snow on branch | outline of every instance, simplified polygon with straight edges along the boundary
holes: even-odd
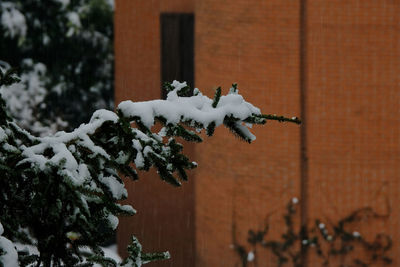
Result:
[[[35,137],[18,126],[6,113],[4,100],[0,99],[0,168],[4,173],[0,180],[0,208],[9,212],[0,218],[8,235],[17,240],[25,240],[18,228],[29,228],[35,241],[41,256],[27,256],[26,261],[34,259],[45,262],[54,261],[53,255],[58,261],[70,265],[80,261],[81,254],[79,246],[90,246],[94,252],[93,261],[108,260],[102,256],[98,246],[99,240],[105,237],[99,235],[98,228],[102,224],[111,234],[118,224],[118,214],[132,215],[136,211],[130,206],[116,203],[128,196],[121,175],[134,180],[138,179],[137,170],[148,170],[154,166],[162,180],[176,186],[181,185],[181,180],[187,180],[186,170],[195,168],[197,164],[189,160],[182,152],[183,146],[178,142],[177,138],[195,142],[203,141],[198,133],[203,130],[211,137],[216,126],[224,125],[240,138],[250,143],[256,138],[249,130],[252,124],[263,124],[269,119],[299,123],[297,118],[290,119],[273,115],[262,115],[259,109],[243,99],[234,84],[227,95],[221,95],[221,89],[217,89],[214,99],[209,98],[196,89],[191,97],[186,83],[174,82],[166,86],[169,92],[166,100],[157,100],[142,102],[123,101],[118,107],[116,113],[105,110],[96,111],[88,124],[83,124],[72,132],[59,132],[52,136],[44,137]],[[157,121],[164,126],[159,132],[153,132],[152,128]],[[2,73],[0,85],[10,84]],[[154,259],[169,256],[166,254],[154,254]],[[65,247],[70,247],[74,253],[65,254]],[[137,245],[133,245],[131,251],[141,251]],[[39,218],[47,218],[39,223],[33,223]],[[144,261],[148,259],[141,254],[136,252]],[[51,255],[46,260],[42,255]],[[27,203],[32,207],[26,210]]]
[[[147,170],[151,167],[156,167],[162,179],[174,185],[180,185],[179,179],[173,175],[175,171],[182,180],[188,179],[185,170],[195,168],[196,164],[190,161],[181,153],[182,147],[175,138],[180,137],[188,141],[201,142],[201,137],[196,133],[205,129],[209,137],[213,134],[214,128],[223,124],[239,137],[250,143],[256,138],[248,129],[253,124],[265,124],[267,117],[261,114],[260,109],[245,101],[234,85],[228,94],[221,96],[221,92],[218,88],[215,98],[211,99],[204,95],[197,89],[193,96],[182,96],[183,89],[187,88],[186,83],[181,83],[174,81],[171,86],[166,100],[157,100],[142,102],[125,101],[119,104],[117,113],[105,110],[99,110],[93,114],[92,118],[88,124],[84,124],[71,133],[59,132],[53,136],[41,138],[29,137],[34,141],[32,145],[22,147],[22,154],[25,158],[17,164],[20,165],[29,162],[43,170],[48,165],[58,165],[62,166],[60,171],[69,181],[77,186],[84,186],[85,182],[93,180],[88,167],[85,162],[90,159],[97,159],[98,164],[95,176],[99,177],[97,183],[90,183],[90,190],[98,192],[104,191],[97,184],[105,185],[105,191],[109,191],[114,199],[119,199],[127,196],[125,189],[118,184],[122,183],[114,169],[136,179],[136,170],[132,169],[129,163],[134,162],[136,169]],[[152,133],[152,127],[157,120],[165,126],[157,133]],[[138,128],[131,127],[132,122],[137,124]],[[194,128],[194,132],[181,124]],[[295,119],[285,119],[290,122]],[[117,191],[118,188],[124,192]]]

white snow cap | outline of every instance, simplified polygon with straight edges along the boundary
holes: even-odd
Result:
[[[360,237],[361,235],[359,232],[355,231],[352,233],[354,237]]]
[[[250,251],[247,256],[247,260],[248,262],[252,262],[255,258],[255,255],[253,251]]]
[[[5,253],[6,254],[0,256],[0,261],[4,266],[11,267],[17,267],[19,266],[18,261],[18,255],[13,243],[9,240],[1,235],[3,234],[4,230],[4,229],[1,223],[0,224],[0,249],[2,249]]]
[[[71,37],[72,36],[80,30],[82,26],[80,18],[78,13],[76,12],[68,12],[66,15],[67,18],[69,22],[69,26],[70,26],[66,34],[67,37]]]
[[[115,216],[111,214],[109,214],[107,218],[108,221],[113,230],[115,230],[117,227],[119,223],[119,221],[118,217]]]
[[[231,115],[241,120],[243,120],[254,114],[261,114],[260,109],[245,101],[241,95],[237,94],[230,94],[221,96],[220,100],[216,108],[212,107],[213,100],[199,93],[191,97],[179,97],[177,92],[186,86],[186,82],[182,83],[175,81],[171,84],[175,88],[167,94],[167,100],[156,100],[141,102],[133,102],[129,100],[121,102],[117,107],[125,117],[139,117],[143,123],[147,128],[151,128],[155,122],[155,117],[162,116],[167,119],[167,123],[177,123],[183,120],[193,120],[202,124],[206,127],[214,121],[216,127],[222,124],[225,117]],[[238,123],[236,126],[242,130],[251,140],[255,140],[255,136],[251,133],[245,125]]]
[[[70,23],[76,27],[81,27],[81,22],[79,16],[76,12],[68,12],[67,15],[67,17]]]
[[[2,11],[1,18],[1,23],[6,30],[6,35],[8,35],[13,38],[17,36],[24,37],[26,36],[27,28],[25,16],[18,10],[15,4],[11,2],[5,1],[6,2],[0,3]]]

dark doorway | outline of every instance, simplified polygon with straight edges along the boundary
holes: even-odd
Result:
[[[165,13],[160,16],[161,36],[161,85],[165,82],[172,82],[173,80],[184,81],[192,88],[194,87],[194,15],[186,13]],[[166,93],[164,89],[161,89],[161,96],[164,100],[166,97]]]

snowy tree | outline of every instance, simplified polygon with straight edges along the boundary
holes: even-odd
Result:
[[[7,113],[5,101],[0,98],[0,168],[2,172],[0,182],[0,266],[91,266],[96,263],[105,266],[139,266],[150,261],[169,258],[169,253],[143,253],[139,242],[134,236],[128,248],[129,257],[120,264],[105,256],[99,245],[103,241],[117,228],[119,215],[133,215],[135,211],[132,206],[119,204],[118,201],[127,198],[127,191],[124,186],[124,179],[138,180],[137,170],[146,171],[154,167],[162,180],[177,187],[187,180],[186,171],[194,168],[198,165],[183,154],[179,138],[194,142],[202,142],[199,132],[203,130],[209,136],[213,135],[215,127],[223,124],[241,139],[250,143],[256,138],[249,130],[252,124],[264,124],[268,119],[300,123],[297,118],[288,118],[271,115],[262,115],[258,108],[245,101],[238,91],[237,86],[233,85],[227,95],[222,95],[220,87],[212,100],[195,88],[192,97],[186,83],[174,82],[165,86],[168,91],[167,99],[142,102],[125,101],[119,104],[116,112],[101,110],[95,111],[88,124],[83,124],[71,132],[59,132],[54,135],[45,137],[36,137],[18,126]],[[12,72],[0,72],[0,85],[9,86],[18,79]],[[37,253],[32,253],[28,250],[15,249],[16,243],[37,247]],[[156,122],[164,126],[157,132],[154,126]],[[100,227],[106,231],[99,231]]]
[[[50,0],[46,1],[30,0],[5,0],[0,2],[0,58],[11,65],[16,66],[21,76],[22,82],[9,88],[3,95],[10,107],[10,112],[20,125],[37,135],[44,135],[59,129],[70,130],[87,121],[92,113],[99,108],[113,108],[113,0]],[[0,67],[7,68],[6,62],[0,62]]]

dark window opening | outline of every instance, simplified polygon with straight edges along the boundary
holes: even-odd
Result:
[[[161,15],[160,21],[161,31],[161,96],[164,100],[166,97],[166,93],[162,86],[164,82],[172,82],[173,80],[186,81],[189,87],[193,89],[194,85],[194,15],[185,13],[165,13]]]

